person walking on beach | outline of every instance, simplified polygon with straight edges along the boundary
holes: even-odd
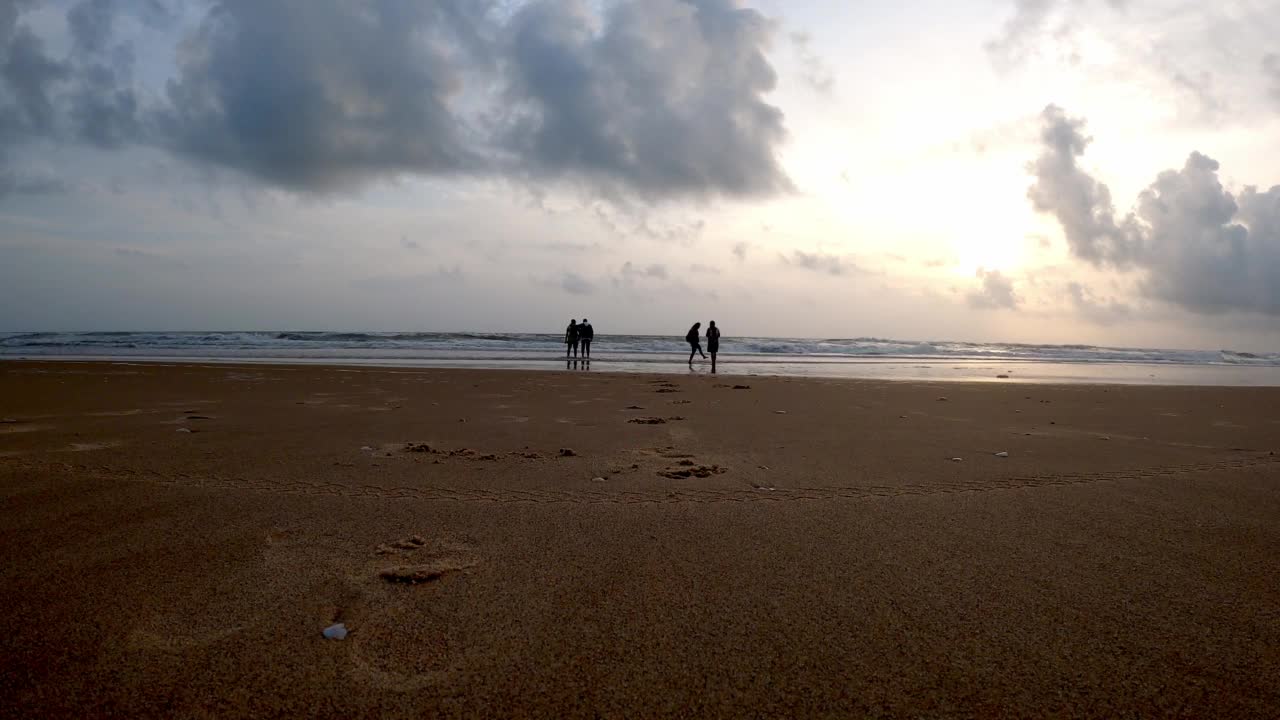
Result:
[[[688,363],[692,368],[692,362],[695,354],[700,354],[704,360],[707,356],[703,352],[700,344],[699,331],[701,326],[701,322],[696,322],[691,328],[686,336],[686,341],[691,345],[691,351]]]
[[[711,360],[711,372],[716,374],[716,360],[719,347],[720,331],[717,327],[715,321],[710,321],[708,329],[706,332],[707,344],[707,350],[710,354]]]
[[[577,358],[580,338],[580,329],[575,319],[571,319],[571,323],[567,326],[565,335],[566,351],[566,358],[572,356]]]
[[[588,320],[584,317],[583,321],[579,325],[579,330],[582,354],[582,357],[589,359],[590,357],[591,344],[594,336],[594,330]]]

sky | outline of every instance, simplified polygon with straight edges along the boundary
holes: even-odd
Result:
[[[1280,321],[1280,0],[1021,0],[824,2],[791,0],[0,0],[0,330],[299,330],[553,332],[586,314],[600,333],[680,334],[695,320],[715,319],[728,336],[871,337],[1279,351]]]

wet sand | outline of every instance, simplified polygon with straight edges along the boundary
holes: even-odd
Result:
[[[0,495],[4,497],[0,715],[8,717],[478,717],[833,716],[858,717],[1275,717],[1280,695],[1280,457],[1280,389],[915,383],[673,375],[0,362]],[[338,621],[351,631],[345,641],[325,640],[320,631]]]

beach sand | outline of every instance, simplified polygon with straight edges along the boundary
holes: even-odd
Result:
[[[7,362],[0,365],[0,493],[4,497],[0,713],[7,717],[487,717],[830,716],[861,717],[1276,717],[1280,707],[1280,457],[1280,389],[933,384],[716,376],[292,367]],[[320,635],[338,621],[351,632],[342,642]]]

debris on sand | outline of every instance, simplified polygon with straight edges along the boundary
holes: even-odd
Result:
[[[579,454],[571,448],[561,448],[559,451],[559,457],[573,457]]]
[[[673,388],[663,387],[654,391],[657,393],[676,393],[680,390]]]
[[[945,402],[949,401],[947,397],[943,396],[937,398],[938,403],[939,402]]]
[[[962,458],[960,457],[953,457],[949,459],[951,460],[949,461],[956,462],[962,462]]]
[[[178,427],[177,432],[182,433],[191,433],[194,431],[188,428],[179,428]]]
[[[995,457],[1004,458],[1008,458],[1010,453],[1006,452],[1002,452],[1004,451],[995,453]]]
[[[404,450],[408,452],[419,453],[427,453],[432,454],[440,452],[427,443],[406,443]]]
[[[382,571],[379,576],[388,582],[407,584],[418,584],[436,580],[444,575],[444,571],[438,567],[426,566],[407,566],[390,568]]]
[[[590,480],[593,482],[605,482],[605,478],[597,476],[598,477],[594,477]]]
[[[631,405],[624,408],[627,410],[641,410],[645,409],[644,407],[636,405]]]
[[[732,389],[737,390],[747,390],[751,389],[751,385],[741,384],[732,385]]]
[[[0,418],[0,424],[15,424],[19,422],[19,420],[12,418]]]
[[[188,415],[186,419],[196,421],[208,420],[212,419],[211,417],[202,415]]]
[[[628,420],[628,423],[635,424],[655,425],[662,424],[666,424],[667,420],[660,417],[639,417]]]
[[[783,415],[788,414],[787,411],[783,410],[775,410],[774,413],[775,414]]]
[[[692,477],[705,478],[720,474],[727,472],[727,470],[717,465],[708,466],[704,466],[676,469],[674,468],[658,472],[659,476],[666,477],[672,479],[686,479]]]
[[[337,623],[326,628],[322,631],[323,637],[327,639],[340,641],[345,640],[348,634],[348,630],[343,623]]]
[[[1000,375],[996,375],[997,379],[1008,379],[1010,375],[1004,374],[998,374]]]
[[[425,545],[425,540],[420,536],[416,535],[409,538],[389,544],[391,548],[406,550],[415,550]]]

